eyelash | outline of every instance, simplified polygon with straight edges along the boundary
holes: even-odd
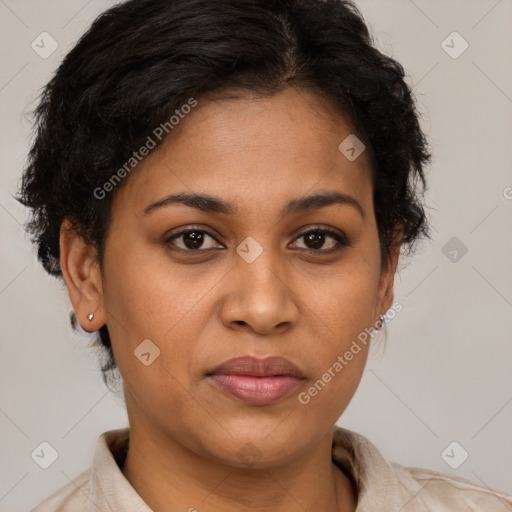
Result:
[[[302,233],[294,239],[297,240],[306,236],[312,233],[318,233],[330,236],[335,239],[339,246],[328,250],[300,248],[297,250],[312,252],[318,254],[331,254],[339,251],[346,247],[350,247],[350,243],[346,236],[340,234],[332,230],[319,226],[314,226],[310,229]],[[191,227],[185,230],[180,231],[172,235],[164,240],[165,246],[172,245],[171,242],[181,236],[191,233],[204,233],[216,241],[217,241],[214,235],[205,229]],[[174,247],[173,250],[195,254],[195,255],[217,249],[183,249]]]

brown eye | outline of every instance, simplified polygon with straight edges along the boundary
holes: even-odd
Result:
[[[321,249],[325,242],[326,234],[319,232],[311,232],[303,236],[303,238],[306,246],[311,249]]]
[[[324,229],[314,229],[300,235],[296,240],[304,240],[304,247],[298,247],[299,249],[303,249],[321,253],[327,253],[334,252],[341,249],[342,246],[349,246],[347,239],[343,236],[333,231]],[[327,248],[325,248],[325,244],[327,244]]]
[[[215,241],[214,236],[203,230],[191,230],[189,229],[175,234],[168,238],[165,242],[167,244],[173,245],[180,250],[187,251],[193,251],[206,250],[214,248],[216,246],[204,247],[205,243],[210,239]],[[180,241],[180,244],[175,243],[176,240]]]
[[[338,251],[345,246],[349,246],[348,240],[345,236],[331,230],[317,228],[301,234],[296,240],[303,240],[303,246],[296,246],[297,242],[294,243],[295,248],[302,250],[307,250],[318,253],[329,253]],[[209,250],[224,247],[221,245],[215,245],[216,240],[214,236],[205,230],[199,229],[187,229],[174,234],[165,240],[165,244],[176,250],[186,252],[205,252]]]

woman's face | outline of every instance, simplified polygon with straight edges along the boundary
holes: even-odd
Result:
[[[363,344],[350,361],[343,357],[361,332],[372,326],[391,305],[394,264],[381,274],[380,248],[373,207],[369,160],[365,151],[355,161],[337,148],[353,131],[326,101],[305,90],[289,89],[266,100],[247,96],[219,101],[203,100],[174,128],[166,142],[142,161],[115,193],[104,257],[104,279],[96,314],[106,320],[112,341],[114,354],[123,377],[130,423],[172,440],[203,456],[232,465],[242,465],[249,452],[261,467],[289,460],[327,434],[354,395],[364,369],[368,345]],[[268,375],[255,392],[250,391],[260,376],[238,377],[212,376],[213,370],[224,362],[242,356],[286,358],[300,370],[303,380]],[[151,206],[174,194],[205,195],[215,199],[215,208],[206,200],[193,203],[173,202]],[[347,201],[304,201],[306,197],[319,194],[352,198]],[[341,356],[345,362],[341,371],[335,364]],[[233,394],[222,388],[222,383],[230,383]],[[330,368],[331,378],[318,382]]]

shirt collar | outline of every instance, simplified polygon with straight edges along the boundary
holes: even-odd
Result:
[[[106,431],[99,437],[93,457],[91,472],[91,488],[90,499],[92,503],[90,508],[91,512],[105,511],[114,512],[152,512],[128,481],[117,464],[124,459],[129,441],[129,428]]]
[[[396,475],[391,465],[371,442],[363,436],[347,429],[335,426],[333,432],[332,461],[355,481],[358,494],[358,503],[356,512],[381,512],[384,502],[387,510],[398,510],[404,505]],[[95,512],[99,510],[113,512],[152,512],[125,477],[119,466],[123,463],[129,441],[129,428],[106,431],[99,437],[94,453],[91,471],[90,511]]]
[[[350,430],[335,426],[333,436],[332,459],[335,464],[351,476],[356,483],[358,498],[356,512],[382,512],[384,505],[386,510],[401,510],[405,505],[400,484],[394,469],[377,448],[365,437]]]

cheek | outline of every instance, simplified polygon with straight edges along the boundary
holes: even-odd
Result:
[[[156,336],[159,328],[165,330],[170,328],[170,324],[179,314],[179,310],[185,296],[184,291],[186,284],[175,269],[169,267],[168,261],[163,255],[163,251],[140,240],[128,236],[130,229],[126,227],[111,232],[105,252],[104,267],[106,285],[103,297],[107,316],[113,325],[125,329],[123,336],[129,335],[136,338]],[[176,314],[169,315],[174,310]],[[160,319],[157,323],[154,319]]]
[[[104,304],[108,326],[116,361],[123,375],[130,371],[135,386],[143,394],[160,391],[169,396],[169,386],[173,386],[174,377],[185,386],[191,370],[197,363],[197,342],[200,338],[205,323],[212,314],[208,293],[225,274],[225,270],[206,272],[192,266],[180,268],[176,265],[171,266],[166,258],[158,251],[141,248],[123,252],[119,249],[125,244],[112,243],[105,255],[105,279],[108,285],[104,290]],[[150,361],[155,353],[159,355],[148,368],[136,357],[142,342],[149,346]]]
[[[314,293],[309,304],[313,311],[318,311],[321,317],[316,320],[317,332],[309,335],[308,346],[303,346],[303,353],[308,354],[307,359],[312,372],[307,387],[296,397],[308,424],[318,424],[325,421],[336,422],[354,396],[364,371],[367,359],[369,346],[371,341],[370,328],[374,323],[375,287],[374,278],[367,278],[371,273],[367,272],[365,277],[356,271],[338,277],[336,284],[331,280],[330,285],[324,288],[324,294]]]
[[[353,250],[334,272],[331,268],[315,276],[315,280],[308,280],[303,289],[308,290],[304,294],[305,301],[316,315],[326,334],[331,333],[338,340],[334,345],[339,348],[342,343],[357,336],[360,332],[374,323],[377,298],[379,275],[378,269],[379,261],[373,252],[360,250]]]
[[[116,361],[123,375],[128,371],[139,370],[144,366],[134,352],[143,341],[149,339],[160,349],[159,334],[155,326],[162,328],[162,321],[156,323],[155,318],[165,319],[164,308],[170,309],[173,294],[167,293],[164,301],[163,292],[167,287],[162,280],[160,271],[156,271],[153,263],[136,242],[120,234],[121,229],[110,233],[104,256],[104,269],[105,285],[103,291],[103,305],[109,332]],[[172,318],[168,318],[169,324]]]
[[[319,370],[309,381],[302,396],[298,396],[299,403],[315,405],[315,407],[325,410],[332,406],[339,415],[350,400],[355,392],[363,373],[368,354],[369,342],[361,342],[356,339],[345,345],[339,344],[339,349],[329,356]]]
[[[348,404],[358,386],[365,367],[369,345],[371,341],[370,330],[375,321],[376,292],[378,287],[377,261],[356,257],[347,261],[339,273],[330,274],[328,278],[317,280],[315,286],[308,286],[307,306],[315,315],[316,332],[311,332],[308,338],[310,345],[303,347],[304,352],[309,354],[308,361],[313,371],[312,385],[307,390],[300,403],[311,409],[320,409],[333,412],[334,422]]]

